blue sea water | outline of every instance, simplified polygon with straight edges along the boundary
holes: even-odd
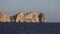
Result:
[[[0,34],[60,34],[60,23],[57,22],[53,23],[54,22],[50,23],[16,23],[10,22],[12,23],[0,23]]]

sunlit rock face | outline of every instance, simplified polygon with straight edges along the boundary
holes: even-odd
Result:
[[[21,12],[17,14],[16,18],[16,22],[24,22],[24,13]]]
[[[17,22],[21,23],[19,22],[26,23],[24,22],[31,23],[35,23],[44,22],[45,23],[47,21],[45,15],[42,13],[39,14],[35,12],[29,12],[25,14],[21,12],[19,12],[19,13],[13,16],[8,16],[4,14],[0,13],[0,22],[14,22],[19,23]]]
[[[25,22],[34,22],[32,23],[36,22],[39,22],[38,14],[34,12],[30,12],[26,14],[25,17]]]
[[[47,21],[45,15],[42,13],[40,13],[38,17],[39,17],[39,21],[42,22],[46,23],[45,22]]]
[[[0,22],[11,22],[11,21],[10,17],[4,14],[0,13]]]

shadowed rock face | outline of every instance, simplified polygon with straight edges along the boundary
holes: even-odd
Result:
[[[11,21],[10,17],[4,14],[0,13],[0,22],[11,22]]]
[[[0,22],[30,22],[28,23],[32,22],[35,23],[42,22],[46,22],[46,18],[44,14],[42,13],[39,14],[35,12],[30,12],[25,14],[21,12],[13,16],[9,16],[11,17],[5,15],[1,13],[0,14]]]
[[[40,13],[38,17],[39,17],[39,21],[42,22],[46,22],[46,18],[44,14],[42,13]]]

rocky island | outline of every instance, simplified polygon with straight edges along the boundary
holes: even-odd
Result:
[[[2,13],[0,13],[0,22],[9,22],[7,23],[12,22],[17,22],[15,23],[20,22],[24,22],[22,23],[26,22],[30,23],[31,22],[35,23],[36,21],[36,23],[40,22],[44,22],[45,23],[46,22],[46,18],[44,14],[43,13],[39,13],[39,14],[36,12],[29,12],[25,14],[22,12],[17,13],[16,15],[12,16],[8,16]]]

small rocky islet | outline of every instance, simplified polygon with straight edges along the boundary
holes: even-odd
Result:
[[[30,22],[34,23],[38,23],[43,22],[44,24],[47,20],[46,21],[46,17],[43,13],[39,13],[39,14],[36,12],[29,12],[25,14],[22,12],[17,13],[16,15],[12,16],[8,16],[2,13],[0,13],[0,22],[9,22],[7,23],[12,22],[14,22],[19,23],[17,22],[21,23],[19,22],[25,22],[30,23]]]

